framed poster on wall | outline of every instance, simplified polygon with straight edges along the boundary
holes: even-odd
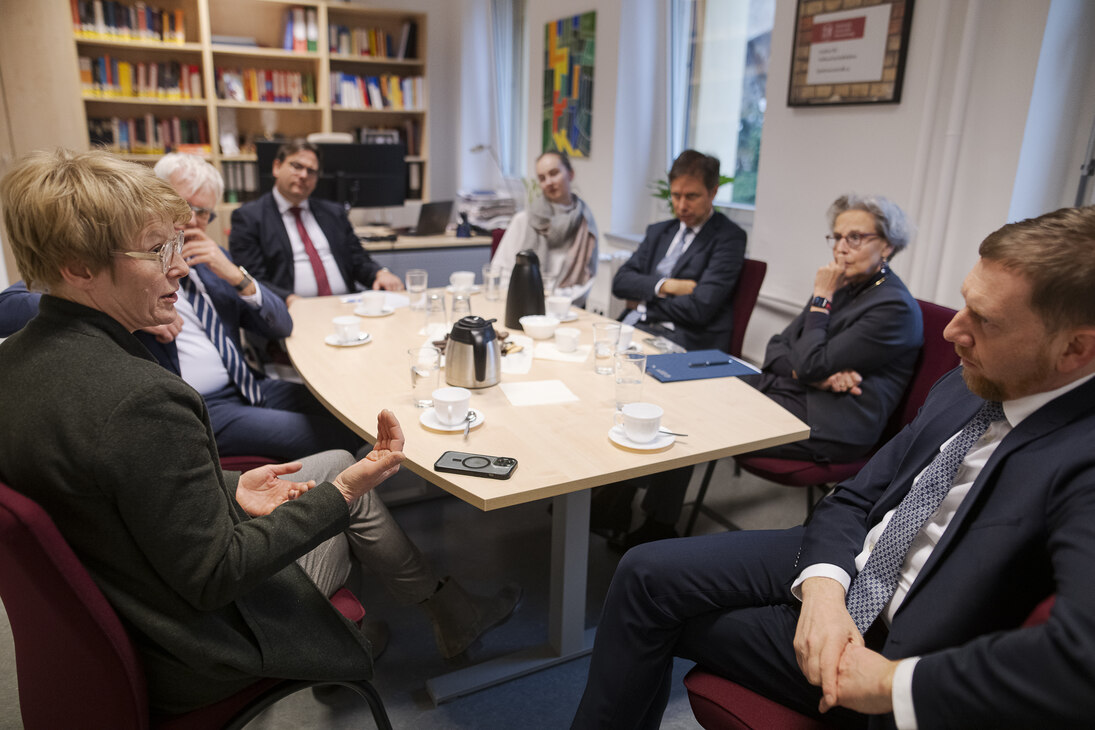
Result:
[[[586,13],[550,22],[545,25],[542,136],[542,151],[555,150],[564,152],[571,157],[582,158],[590,156],[591,145],[593,82],[595,53],[596,11]]]
[[[883,103],[898,103],[900,99],[914,0],[798,0],[788,99],[788,106],[808,106]]]

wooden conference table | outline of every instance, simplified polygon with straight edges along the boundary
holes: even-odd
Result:
[[[589,653],[595,629],[584,628],[589,534],[590,488],[805,438],[809,427],[736,377],[670,383],[645,378],[642,398],[664,407],[663,428],[688,434],[660,452],[637,452],[617,447],[608,437],[614,414],[614,378],[594,373],[592,357],[581,363],[534,359],[527,375],[502,374],[502,382],[560,380],[579,400],[538,406],[513,406],[499,386],[472,391],[471,406],[485,417],[466,442],[460,433],[429,432],[418,423],[422,411],[413,405],[407,349],[424,344],[423,313],[400,307],[387,317],[362,318],[362,329],[373,337],[366,345],[342,348],[325,345],[324,338],[333,333],[332,317],[354,313],[355,304],[329,297],[297,300],[292,309],[295,329],[286,344],[291,360],[313,393],[350,428],[371,442],[375,441],[376,416],[383,407],[394,411],[406,435],[404,467],[481,510],[492,510],[542,499],[553,498],[548,644],[488,661],[426,681],[428,691],[435,704]],[[516,458],[519,466],[508,481],[434,472],[431,465],[448,449]],[[474,314],[499,318],[496,327],[504,328],[504,301],[490,302],[480,295],[471,297]],[[592,343],[592,323],[606,318],[577,309],[582,345]]]

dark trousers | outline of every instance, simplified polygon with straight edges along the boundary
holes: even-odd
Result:
[[[745,531],[648,543],[631,549],[621,561],[610,585],[596,636],[587,685],[572,727],[636,729],[657,728],[669,697],[673,656],[684,657],[798,711],[817,718],[820,689],[809,684],[797,666],[793,643],[800,603],[790,594],[803,527],[779,531]],[[844,727],[864,727],[866,717],[838,708],[824,717]]]
[[[366,442],[337,419],[301,384],[278,380],[264,379],[262,385],[265,400],[262,406],[251,406],[232,385],[211,394],[204,395],[219,453],[224,456],[252,455],[287,461],[331,449],[342,449],[354,454]]]

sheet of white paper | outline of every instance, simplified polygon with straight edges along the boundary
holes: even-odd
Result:
[[[583,345],[578,347],[572,352],[560,352],[553,341],[537,343],[533,354],[536,359],[553,360],[558,361],[580,363],[586,361],[592,349],[592,345]]]
[[[542,381],[534,381],[502,383],[500,387],[512,405],[517,406],[544,405],[576,401],[580,399],[560,380],[546,380]]]
[[[409,297],[403,294],[392,292],[386,292],[384,307],[399,308],[409,306]]]
[[[502,357],[502,374],[526,374],[530,371],[533,357],[534,343],[530,337],[511,333],[509,340],[515,344],[522,346],[522,350],[518,352],[512,352]]]

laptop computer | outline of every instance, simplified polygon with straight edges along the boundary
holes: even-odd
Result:
[[[399,235],[414,236],[430,236],[444,233],[451,217],[454,201],[453,200],[426,203],[421,206],[418,220],[415,227],[404,229],[396,229]]]

